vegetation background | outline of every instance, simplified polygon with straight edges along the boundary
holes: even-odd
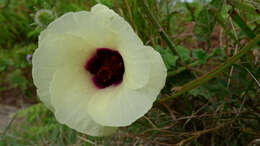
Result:
[[[22,146],[35,145],[39,146],[54,145],[86,146],[93,145],[161,145],[230,146],[253,146],[260,145],[260,52],[259,48],[260,18],[260,0],[196,0],[189,2],[174,0],[0,0],[0,125],[7,122],[0,132],[0,146]],[[107,5],[128,21],[145,44],[153,46],[162,56],[167,67],[168,71],[167,83],[154,106],[147,114],[128,127],[121,127],[116,134],[109,137],[95,137],[84,135],[56,122],[53,115],[37,98],[31,75],[31,55],[37,47],[37,39],[41,31],[45,29],[47,25],[58,17],[69,11],[75,11],[88,10],[98,2]],[[4,111],[2,107],[8,107],[14,111],[20,110],[7,120],[1,115]]]

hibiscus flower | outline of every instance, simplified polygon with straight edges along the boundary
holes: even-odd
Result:
[[[67,13],[60,17],[50,24],[39,36],[39,45],[33,55],[32,63],[33,67],[32,71],[34,83],[37,88],[37,92],[40,99],[49,109],[53,111],[57,120],[62,123],[80,132],[94,136],[101,136],[110,135],[114,133],[118,127],[129,125],[145,114],[152,106],[165,83],[167,71],[162,59],[159,53],[149,46],[145,46],[127,22],[113,11],[105,6],[97,3],[90,11],[72,12]]]

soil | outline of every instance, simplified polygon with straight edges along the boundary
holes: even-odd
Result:
[[[18,108],[17,108],[13,106],[1,105],[0,103],[0,133],[4,132],[9,122],[11,121],[14,114],[14,113],[18,111]]]
[[[38,103],[38,101],[36,95],[36,91],[35,87],[32,87],[29,89],[32,93],[32,97],[29,97],[25,95],[21,89],[17,87],[17,88],[12,87],[8,82],[9,81],[4,81],[0,83],[1,90],[0,91],[0,135],[4,130],[11,120],[13,115],[20,109],[22,109],[30,106],[30,105]],[[30,78],[30,75],[26,76],[26,77]]]

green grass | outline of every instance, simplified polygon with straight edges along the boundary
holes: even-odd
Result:
[[[215,0],[211,2],[196,1],[192,3],[177,3],[174,8],[172,4],[174,0],[161,0],[159,4],[154,0],[132,0],[98,0],[111,8],[127,20],[144,43],[153,46],[162,56],[168,70],[167,82],[157,101],[167,100],[167,102],[157,102],[149,112],[130,126],[120,128],[116,134],[108,137],[95,137],[84,135],[58,123],[53,115],[44,105],[39,103],[19,112],[4,133],[0,133],[0,146],[55,145],[92,145],[96,144],[105,145],[145,145],[195,145],[199,146],[209,145],[234,146],[253,145],[260,136],[260,89],[259,85],[260,75],[260,64],[255,59],[253,48],[258,50],[259,46],[253,45],[252,41],[259,38],[260,15],[259,17],[260,0],[243,1],[233,0],[229,3],[224,0]],[[30,61],[26,60],[27,55],[32,54],[37,47],[37,42],[39,34],[49,23],[66,12],[88,10],[98,2],[94,0],[34,0],[30,1],[22,0],[1,0],[0,5],[0,99],[4,97],[6,92],[17,92],[23,96],[25,101],[36,100],[35,88],[32,82]],[[35,21],[35,15],[42,10],[50,10],[53,15],[46,15],[39,18],[41,24]],[[225,62],[225,68],[219,67],[218,73],[214,71],[217,66]],[[230,59],[234,54],[241,50],[243,54]],[[248,48],[245,52],[242,48]],[[203,74],[205,78],[200,78]]]

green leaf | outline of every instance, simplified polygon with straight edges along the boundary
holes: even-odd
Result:
[[[255,8],[251,5],[250,4],[243,1],[235,0],[229,0],[232,5],[236,8],[248,13],[250,13],[257,16],[258,15],[259,15],[256,8]]]
[[[194,32],[198,40],[202,41],[206,41],[210,39],[211,34],[216,23],[216,20],[214,19],[214,15],[210,12],[209,11],[207,8],[204,8],[200,13],[198,18],[196,20],[195,29],[194,27]]]
[[[222,0],[212,0],[209,5],[210,9],[211,9],[216,12],[219,12],[220,9],[221,11],[223,4],[224,1]]]
[[[167,68],[169,70],[176,66],[177,61],[179,57],[174,55],[170,49],[169,48],[165,49],[163,49],[159,46],[156,46],[155,49],[160,53]]]
[[[186,48],[182,46],[176,46],[176,50],[178,53],[182,61],[186,63],[192,60],[190,56],[190,50],[189,50]]]
[[[254,32],[247,24],[238,13],[235,9],[233,9],[229,12],[231,17],[237,24],[241,29],[242,31],[243,32],[251,39],[255,38],[256,34],[255,36]]]
[[[204,85],[205,89],[206,87],[207,89],[210,93],[216,97],[221,97],[219,98],[231,95],[231,91],[232,93],[233,91],[228,89],[227,87],[227,83],[226,80],[220,79],[215,79]]]
[[[226,55],[223,48],[217,48],[213,50],[208,56],[208,58],[214,57],[212,56],[219,58],[217,59],[223,60],[226,56]]]
[[[193,57],[199,60],[200,64],[204,64],[208,61],[207,60],[209,57],[205,51],[201,49],[195,49],[197,50],[193,50],[192,53]]]
[[[214,48],[213,54],[217,56],[225,56],[225,53],[223,49],[221,48],[216,48],[215,50]]]
[[[42,30],[41,29],[37,29],[37,28],[27,33],[27,37],[30,38],[39,36],[39,35]]]
[[[8,78],[11,84],[15,87],[17,87],[17,86],[23,90],[27,89],[27,82],[28,82],[24,76],[23,75],[21,70],[15,70],[15,71],[9,74]]]
[[[229,91],[226,87],[226,82],[225,80],[217,79],[215,80],[213,80],[206,84],[193,89],[189,91],[189,95],[190,94],[194,96],[202,96],[206,98],[207,99],[211,98],[212,97],[222,97],[226,96],[231,95],[230,89]]]
[[[193,95],[194,96],[202,96],[206,98],[206,99],[210,99],[208,98],[212,97],[212,95],[208,90],[208,89],[202,86],[199,87],[194,89],[193,88],[190,92],[189,90],[189,94]]]
[[[0,56],[1,57],[3,58],[0,58],[0,72],[4,71],[10,64],[11,66],[11,61],[5,56]]]
[[[219,11],[220,13],[220,11],[222,7],[222,1],[220,0],[213,0],[213,1],[204,7],[199,14],[195,21],[196,21],[195,28],[194,27],[194,32],[198,40],[203,41],[209,41],[214,27],[215,27],[216,21],[216,16]]]
[[[167,53],[163,56],[166,63],[167,69],[171,69],[171,68],[176,66],[176,63],[179,57],[168,53]]]

